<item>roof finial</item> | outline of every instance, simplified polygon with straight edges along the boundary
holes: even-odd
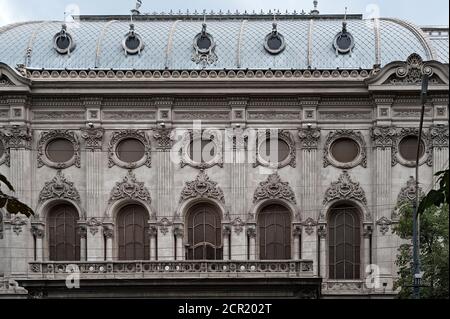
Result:
[[[347,28],[346,30],[347,24],[347,20],[346,22],[347,16],[347,9],[349,8],[345,7],[345,11],[344,18],[342,25],[343,25],[342,32],[343,33],[347,32]]]
[[[136,0],[136,4],[134,9],[131,10],[132,15],[140,15],[140,11],[139,10],[142,5],[142,0]]]
[[[318,8],[317,10],[318,5],[318,1],[316,0],[313,1],[314,9],[309,13],[312,15],[318,15],[319,13]]]

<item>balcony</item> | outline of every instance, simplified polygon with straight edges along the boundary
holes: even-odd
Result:
[[[310,278],[314,277],[313,270],[313,262],[309,260],[261,261],[226,261],[220,260],[208,261],[204,260],[202,261],[104,261],[92,262],[88,261],[76,262],[31,262],[28,275],[28,279],[65,279],[70,272],[77,272],[79,268],[80,279],[90,279],[159,278],[171,278],[175,279],[192,278]]]

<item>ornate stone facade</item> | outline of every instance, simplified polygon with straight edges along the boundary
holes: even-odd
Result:
[[[55,177],[50,181],[45,183],[43,188],[39,194],[39,204],[49,200],[54,199],[68,199],[73,201],[78,204],[82,203],[81,202],[80,195],[75,187],[73,182],[68,181],[64,175],[61,170],[58,170]]]
[[[64,169],[72,166],[81,167],[80,144],[78,137],[74,132],[66,130],[61,130],[57,129],[59,130],[54,130],[43,132],[40,137],[38,145],[37,157],[37,161],[38,167],[46,166],[58,169]],[[64,162],[54,162],[47,156],[46,149],[48,143],[57,139],[63,139],[68,141],[72,144],[73,150],[73,156],[68,161]]]
[[[362,204],[367,205],[367,201],[366,196],[364,191],[358,182],[353,182],[348,172],[344,170],[336,182],[332,182],[330,187],[326,190],[324,199],[322,204],[326,204],[332,201],[337,200],[349,200],[347,199],[355,200],[362,203]]]
[[[185,186],[181,192],[180,203],[187,200],[195,198],[207,198],[214,199],[220,202],[225,203],[224,193],[221,188],[217,185],[218,183],[214,181],[211,181],[209,177],[204,170],[201,170],[194,181],[186,182]]]
[[[253,197],[253,202],[255,203],[267,199],[281,199],[296,204],[296,200],[295,195],[293,191],[288,182],[283,182],[277,172],[273,174],[269,175],[266,181],[260,182],[258,187],[255,191]]]
[[[119,200],[126,199],[135,200],[139,200],[149,204],[151,203],[151,198],[150,193],[145,186],[143,182],[138,182],[136,177],[134,173],[130,170],[121,182],[117,182],[115,186],[111,191],[109,199],[109,204]]]

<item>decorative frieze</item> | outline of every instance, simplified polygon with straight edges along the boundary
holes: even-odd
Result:
[[[73,132],[66,130],[61,130],[56,130],[42,132],[38,143],[37,162],[37,166],[41,167],[45,165],[52,168],[63,169],[73,166],[80,168],[81,167],[80,154],[80,143],[77,135]],[[65,162],[54,162],[50,160],[47,156],[46,151],[47,144],[52,141],[57,139],[63,139],[68,141],[72,144],[73,150],[73,154],[72,158]]]
[[[83,111],[58,111],[52,110],[50,111],[33,111],[33,119],[36,120],[46,120],[50,121],[59,120],[77,120],[81,121],[85,120],[85,112]]]
[[[298,133],[298,135],[300,139],[301,144],[300,145],[302,149],[310,150],[319,148],[318,147],[319,141],[320,141],[321,133],[319,128],[310,128],[312,127],[305,129],[300,129]]]
[[[116,165],[123,168],[130,169],[134,169],[143,166],[151,167],[151,144],[149,139],[144,131],[136,130],[132,130],[131,129],[127,130],[113,131],[108,147],[108,167],[112,167]],[[141,142],[144,146],[144,156],[139,160],[135,162],[125,162],[119,159],[116,149],[118,145],[121,141],[126,139],[135,139]]]
[[[68,199],[73,201],[78,204],[80,204],[80,195],[75,187],[73,182],[68,181],[62,172],[58,170],[55,177],[50,181],[45,183],[44,187],[39,194],[38,202],[41,203],[51,199]]]
[[[249,111],[248,114],[248,119],[251,120],[270,120],[291,121],[296,121],[301,120],[301,115],[300,111],[290,112],[284,111],[260,111],[262,112]]]
[[[324,148],[323,163],[323,167],[326,167],[330,165],[334,166],[334,167],[346,169],[355,167],[359,165],[365,168],[367,167],[367,157],[366,144],[362,133],[351,130],[344,129],[331,132],[328,134],[326,142]],[[354,160],[348,163],[340,162],[334,158],[331,148],[335,142],[342,138],[354,140],[353,141],[358,144],[358,154]]]
[[[204,170],[201,170],[194,181],[186,182],[184,187],[181,193],[180,199],[180,203],[187,200],[195,198],[207,198],[214,199],[220,202],[225,203],[224,195],[222,189],[217,186],[217,182],[211,181],[210,179]]]
[[[389,126],[376,126],[372,128],[371,129],[371,135],[373,142],[373,147],[384,149],[388,148],[392,148],[396,142],[397,130],[395,127]]]
[[[6,127],[5,134],[7,138],[8,142],[8,147],[11,149],[31,149],[31,144],[32,136],[30,128],[26,126],[10,126]]]
[[[294,204],[296,204],[295,194],[290,186],[288,182],[283,182],[277,172],[268,176],[267,180],[260,183],[258,187],[255,191],[253,198],[253,202],[256,203],[262,200],[269,199],[281,199],[286,200]]]
[[[185,111],[175,111],[175,119],[180,120],[190,120],[188,121],[197,120],[226,120],[226,121],[230,120],[230,114],[228,111],[224,112],[212,111],[199,112]]]
[[[144,182],[138,182],[134,173],[130,170],[121,182],[117,182],[110,194],[109,203],[110,204],[116,201],[124,199],[140,200],[149,204],[151,203],[151,198],[150,193],[146,187],[145,188]]]
[[[364,190],[361,188],[360,183],[352,181],[347,171],[343,171],[342,173],[336,182],[332,182],[331,186],[326,190],[325,195],[323,202],[324,205],[332,201],[337,200],[345,200],[350,199],[355,200],[367,205],[367,201]]]
[[[319,111],[319,119],[322,120],[370,120],[373,118],[372,111]]]
[[[81,130],[82,132],[81,136],[86,142],[86,149],[93,151],[96,150],[101,150],[102,148],[103,139],[104,133],[104,129],[102,128],[82,128]]]
[[[148,120],[146,121],[151,121],[156,119],[156,112],[152,111],[103,111],[103,117],[102,115],[103,120],[124,121],[143,121]]]

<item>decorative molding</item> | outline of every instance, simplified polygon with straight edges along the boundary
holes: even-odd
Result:
[[[11,225],[14,232],[18,237],[22,231],[22,227],[27,224],[27,220],[22,218],[18,216],[17,216],[11,220]]]
[[[80,143],[78,137],[75,133],[68,130],[61,130],[57,129],[57,130],[42,132],[38,143],[37,164],[39,168],[45,165],[52,168],[60,169],[64,169],[73,166],[73,165],[79,168],[81,167],[80,158]],[[46,152],[46,148],[48,143],[54,140],[59,138],[69,140],[72,144],[74,153],[71,159],[66,162],[57,163],[52,161],[47,157]]]
[[[324,205],[334,200],[343,200],[352,199],[360,202],[367,206],[367,201],[364,190],[360,187],[360,183],[352,181],[348,172],[344,170],[340,176],[337,182],[332,182],[330,187],[326,190],[325,195],[323,202]]]
[[[78,225],[77,228],[77,233],[80,237],[81,238],[86,238],[87,236],[87,226],[85,225]]]
[[[93,151],[98,150],[102,150],[102,145],[104,133],[104,129],[102,128],[83,128],[81,129],[82,133],[81,136],[86,142],[86,149]]]
[[[103,225],[103,236],[106,238],[113,238],[114,234],[114,230],[112,226],[109,226]]]
[[[414,177],[410,176],[407,182],[405,187],[401,188],[397,198],[397,206],[399,206],[406,203],[410,203],[413,204],[416,200],[416,181]],[[419,186],[419,198],[422,198],[424,195],[423,191]]]
[[[399,163],[405,166],[411,167],[415,167],[415,160],[411,161],[402,158],[399,152],[399,144],[402,140],[404,138],[408,136],[413,136],[417,137],[419,134],[419,128],[402,128],[397,131],[397,137],[396,141],[393,146],[391,155],[392,157],[391,165],[394,166]],[[425,162],[428,166],[432,166],[433,162],[433,154],[431,146],[431,141],[430,132],[426,132],[424,131],[422,135],[422,140],[424,145],[425,151],[424,149],[424,154],[420,160],[419,158],[419,165],[423,165]]]
[[[238,235],[242,232],[245,225],[245,222],[242,221],[240,217],[236,217],[231,223],[231,224],[233,227],[236,234]]]
[[[12,87],[16,85],[5,75],[0,73],[0,87]]]
[[[422,80],[423,75],[427,75],[430,79],[430,83],[436,84],[439,83],[437,77],[433,77],[433,68],[423,61],[420,55],[413,53],[408,57],[406,61],[403,65],[398,67],[395,74],[390,77],[384,84],[403,85],[420,84]]]
[[[80,195],[75,187],[73,182],[68,181],[64,175],[61,170],[58,170],[55,177],[50,181],[45,183],[45,184],[39,195],[38,202],[41,203],[45,202],[46,200],[55,199],[68,199],[73,201],[80,205],[81,200],[80,199]]]
[[[134,173],[130,169],[127,174],[120,183],[118,181],[110,193],[110,197],[108,203],[110,204],[116,201],[123,199],[141,200],[149,204],[151,203],[151,198],[150,193],[146,187],[145,188],[144,182],[138,182]]]
[[[202,131],[196,130],[190,130],[184,134],[181,142],[182,146],[180,152],[181,152],[180,165],[182,168],[188,165],[189,166],[200,169],[205,169],[210,168],[216,165],[223,168],[222,135],[220,131],[216,130],[206,130]],[[189,150],[192,141],[198,141],[203,140],[209,141],[214,144],[214,148],[215,154],[214,158],[207,162],[196,162],[190,158]]]
[[[373,116],[371,111],[319,111],[319,119],[322,120],[372,120]]]
[[[392,221],[387,218],[383,216],[384,217],[382,217],[376,221],[377,226],[378,224],[379,229],[383,236],[389,231],[390,226],[392,223]]]
[[[50,121],[57,120],[76,120],[83,121],[85,118],[85,111],[56,111],[52,110],[50,111],[33,111],[33,120],[46,120]]]
[[[9,149],[27,149],[27,150],[31,149],[31,145],[32,135],[30,128],[26,126],[16,126],[12,126],[6,127],[5,134],[7,136],[8,144]]]
[[[156,148],[159,149],[164,150],[168,150],[172,148],[174,140],[174,131],[170,129],[164,128],[154,129],[155,132],[153,136],[157,142]]]
[[[248,119],[251,120],[270,120],[291,121],[296,121],[301,120],[301,112],[299,111],[287,112],[286,110],[285,112],[279,111],[270,111],[250,112],[249,110],[248,115]]]
[[[322,239],[326,238],[327,232],[325,225],[321,225],[321,227],[320,225],[317,231],[318,235],[318,236],[321,240]]]
[[[309,151],[318,148],[319,143],[321,135],[321,131],[320,128],[309,128],[305,129],[300,129],[298,133],[299,139],[300,137],[301,145],[300,143],[301,148]]]
[[[183,238],[184,234],[184,230],[183,227],[179,226],[175,227],[174,226],[173,232],[174,236],[178,238]]]
[[[32,225],[30,230],[32,235],[36,238],[42,239],[43,237],[44,239],[45,231],[42,226],[34,225]]]
[[[129,120],[143,121],[147,120],[147,121],[156,119],[156,112],[148,111],[103,111],[102,119],[108,121],[106,120],[115,121],[131,121]]]
[[[148,230],[148,234],[150,237],[157,236],[158,231],[158,227],[154,225],[153,225],[149,227]]]
[[[396,141],[397,132],[397,128],[392,126],[376,126],[371,128],[371,135],[373,143],[373,147],[376,148],[380,148],[384,150],[384,149],[393,147]]]
[[[159,221],[158,225],[161,233],[165,236],[169,231],[169,227],[172,226],[172,222],[170,221],[166,218],[163,218]]]
[[[246,232],[248,237],[251,238],[256,238],[257,233],[256,229],[257,228],[253,226],[246,229],[248,230]]]
[[[144,131],[136,130],[127,129],[127,130],[114,131],[111,136],[111,138],[108,147],[108,164],[109,168],[110,168],[116,165],[123,168],[130,169],[134,169],[143,166],[151,167],[151,143]],[[116,153],[116,149],[118,144],[123,140],[128,138],[132,139],[136,139],[140,141],[144,146],[144,154],[143,158],[136,162],[129,163],[123,161],[119,159]]]
[[[290,186],[288,182],[282,182],[280,177],[277,172],[269,175],[266,181],[260,182],[257,188],[254,193],[253,199],[253,203],[255,203],[265,199],[283,199],[288,201],[294,204],[296,204],[295,194]]]
[[[256,157],[255,163],[253,163],[253,167],[261,166],[279,169],[287,166],[296,167],[296,150],[295,143],[292,136],[290,132],[285,130],[266,130],[263,132],[259,132],[257,142],[256,154],[255,159]],[[260,151],[261,146],[266,144],[264,143],[269,139],[282,140],[287,144],[289,148],[289,152],[288,156],[284,159],[278,162],[274,163],[269,162],[261,156]]]
[[[89,229],[90,233],[94,236],[96,235],[99,230],[99,227],[103,224],[95,218],[90,218],[86,223],[86,224]]]
[[[310,236],[311,235],[314,233],[314,229],[318,224],[315,220],[310,217],[309,218],[305,220],[302,224],[305,228],[305,230],[306,234]]]
[[[441,125],[435,125],[430,128],[430,137],[432,145],[432,147],[441,150],[449,147],[449,126]]]
[[[7,135],[0,131],[0,140],[1,146],[3,150],[3,154],[1,155],[0,156],[0,166],[5,165],[8,167],[10,167],[10,151],[8,143],[8,139]]]
[[[224,120],[229,121],[230,117],[230,113],[228,111],[224,112],[212,111],[195,112],[187,111],[174,111],[175,119],[186,120]]]
[[[359,165],[367,169],[367,157],[366,144],[363,136],[361,132],[356,132],[352,130],[342,129],[344,130],[339,130],[329,133],[324,147],[323,164],[323,168],[331,165],[338,168],[347,169],[355,167]],[[358,144],[359,150],[359,154],[352,162],[348,163],[342,163],[336,160],[333,156],[331,151],[331,147],[333,143],[342,138],[346,138],[350,139],[354,141]]]
[[[201,170],[194,181],[186,182],[184,187],[181,193],[180,199],[180,203],[189,199],[196,198],[209,198],[217,200],[220,202],[225,203],[224,194],[221,188],[217,186],[217,182],[211,181],[210,179],[204,170]]]

